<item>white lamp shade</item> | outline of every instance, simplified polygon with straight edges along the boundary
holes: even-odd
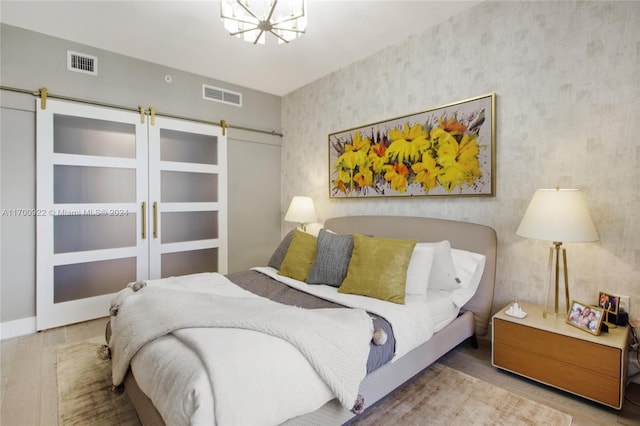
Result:
[[[304,224],[317,222],[317,215],[313,201],[311,197],[299,196],[294,196],[286,213],[284,219],[285,221],[301,223]]]
[[[584,242],[595,241],[599,239],[598,233],[594,225],[581,191],[577,189],[539,189],[535,193],[516,232],[517,235],[528,238],[558,242]]]

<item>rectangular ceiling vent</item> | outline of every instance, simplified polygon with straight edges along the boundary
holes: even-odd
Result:
[[[94,75],[98,74],[97,66],[98,58],[94,56],[76,52],[71,51],[67,51],[67,68],[71,71]]]
[[[240,107],[242,106],[242,94],[224,89],[216,87],[203,84],[203,99],[211,101],[223,103]]]

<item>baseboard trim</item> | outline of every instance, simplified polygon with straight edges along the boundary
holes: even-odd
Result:
[[[10,338],[22,336],[34,333],[36,332],[36,317],[30,317],[26,318],[10,321],[0,323],[0,340],[4,340]]]

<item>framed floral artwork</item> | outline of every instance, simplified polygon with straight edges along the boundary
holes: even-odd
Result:
[[[492,93],[390,120],[370,124],[347,130],[329,134],[329,178],[330,198],[338,199],[384,197],[444,196],[495,196],[495,94]]]

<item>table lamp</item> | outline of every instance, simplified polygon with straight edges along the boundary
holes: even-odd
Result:
[[[285,215],[284,220],[290,222],[296,222],[300,223],[300,228],[304,231],[306,231],[306,224],[317,222],[318,219],[313,201],[311,197],[301,196],[294,196]]]
[[[549,315],[558,316],[559,298],[560,254],[562,253],[566,311],[570,310],[569,287],[566,248],[562,247],[563,242],[584,242],[597,241],[599,237],[590,215],[585,201],[581,191],[577,189],[557,189],[540,189],[535,192],[533,197],[516,232],[520,236],[533,239],[552,241],[553,245],[549,251],[547,299],[543,316],[545,317]],[[554,285],[553,311],[551,311],[550,301],[552,269],[555,276]]]

